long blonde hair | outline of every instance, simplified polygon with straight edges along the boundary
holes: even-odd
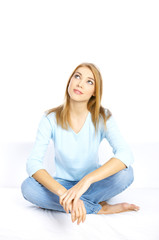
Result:
[[[68,93],[68,87],[71,79],[74,74],[77,70],[77,69],[81,67],[85,67],[89,68],[92,72],[94,76],[96,88],[95,86],[95,96],[92,96],[89,100],[87,104],[87,108],[89,112],[90,111],[93,124],[94,124],[95,129],[95,133],[96,133],[99,125],[99,117],[102,116],[104,121],[104,126],[106,129],[106,122],[108,119],[112,114],[108,108],[107,111],[107,116],[105,113],[105,109],[101,105],[101,101],[103,89],[103,83],[101,74],[97,67],[94,64],[90,63],[82,63],[76,67],[69,78],[66,88],[64,100],[64,103],[59,106],[45,111],[47,115],[53,112],[57,113],[56,114],[56,118],[57,124],[61,126],[64,129],[68,130],[69,116],[69,109],[70,97]]]

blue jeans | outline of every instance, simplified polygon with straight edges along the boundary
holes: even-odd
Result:
[[[130,165],[129,167],[124,169],[113,175],[92,184],[88,189],[80,198],[84,203],[86,210],[87,214],[97,214],[102,207],[98,202],[105,201],[111,198],[125,190],[134,180],[133,169]],[[24,198],[30,202],[42,208],[47,209],[58,211],[66,213],[64,209],[59,202],[59,196],[51,192],[38,182],[32,177],[28,177],[21,185],[21,190]],[[67,190],[74,186],[79,181],[71,181],[58,178],[54,177],[54,179],[64,186]]]

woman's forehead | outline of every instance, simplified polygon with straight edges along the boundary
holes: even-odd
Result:
[[[82,74],[83,75],[87,75],[89,77],[94,78],[92,71],[87,67],[79,67],[78,70],[77,68],[75,72],[78,72]]]

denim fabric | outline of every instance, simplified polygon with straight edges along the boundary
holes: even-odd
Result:
[[[111,198],[125,190],[134,180],[133,168],[130,166],[124,169],[113,175],[107,178],[101,180],[92,184],[84,194],[80,198],[84,203],[86,210],[87,214],[97,214],[102,207],[98,202],[105,201]],[[23,195],[25,199],[34,204],[42,208],[47,209],[58,211],[65,212],[64,208],[60,205],[59,200],[59,196],[53,193],[47,189],[39,183],[32,177],[28,177],[21,185],[21,190]],[[54,177],[54,179],[64,186],[67,190],[74,186],[79,181],[74,181],[66,180]]]

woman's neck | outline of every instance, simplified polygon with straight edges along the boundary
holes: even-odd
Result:
[[[85,115],[87,115],[88,111],[89,112],[87,108],[87,104],[85,104],[78,102],[74,103],[70,102],[69,112],[71,116],[76,117],[81,117]]]

